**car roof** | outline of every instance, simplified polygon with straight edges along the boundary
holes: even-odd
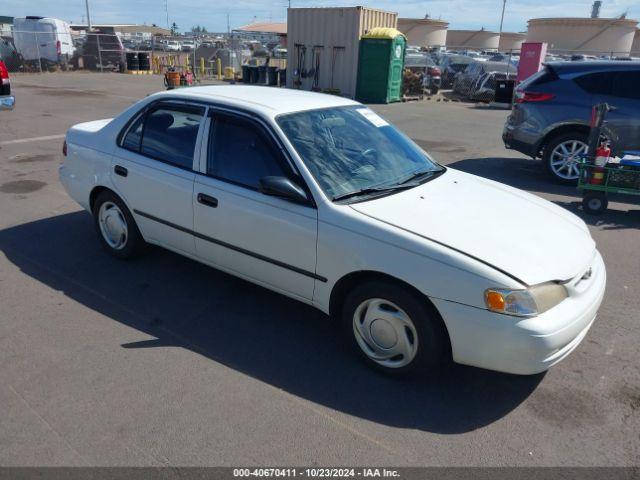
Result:
[[[601,61],[569,61],[545,62],[545,65],[547,65],[551,68],[558,74],[573,74],[594,71],[619,70],[640,70],[640,61],[610,60],[603,60]]]
[[[355,105],[359,105],[358,102],[339,96],[284,88],[238,85],[217,85],[213,86],[197,86],[162,92],[153,96],[183,97],[203,101],[212,101],[230,106],[257,111],[272,118],[280,114],[325,108]]]

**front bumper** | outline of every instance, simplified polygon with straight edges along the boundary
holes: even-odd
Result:
[[[514,374],[535,374],[546,370],[568,356],[580,343],[586,335],[594,320],[603,298],[606,284],[606,269],[601,256],[597,251],[591,264],[592,274],[588,280],[578,280],[577,285],[573,286],[573,281],[568,285],[569,297],[552,309],[538,316],[530,318],[513,317],[440,299],[432,299],[443,318],[449,333],[454,362]]]

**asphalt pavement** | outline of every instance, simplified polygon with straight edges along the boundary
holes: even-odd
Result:
[[[76,73],[15,76],[11,85],[17,98],[16,110],[0,114],[0,466],[83,465],[88,466],[207,465],[579,466],[639,465],[640,442],[640,206],[620,201],[611,203],[609,212],[598,217],[583,215],[577,190],[548,182],[539,163],[503,148],[500,135],[508,111],[433,100],[373,107],[383,116],[397,125],[443,164],[521,188],[558,203],[586,220],[607,264],[608,290],[597,321],[577,351],[547,373],[524,378],[451,364],[432,377],[408,381],[391,379],[370,370],[347,350],[329,319],[312,308],[156,247],[134,262],[117,261],[101,251],[90,218],[66,194],[57,178],[64,132],[75,123],[114,116],[141,97],[163,88],[161,77]],[[557,244],[557,249],[570,251],[572,245]]]

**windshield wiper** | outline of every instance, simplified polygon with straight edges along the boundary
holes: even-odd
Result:
[[[433,176],[442,173],[444,169],[440,170],[422,170],[414,172],[399,181],[396,185],[404,185],[411,181],[427,176]]]
[[[337,201],[342,200],[349,198],[363,195],[372,194],[383,192],[388,192],[402,190],[412,188],[420,185],[417,183],[406,183],[393,185],[389,186],[367,187],[354,191],[338,195],[333,197],[333,201]]]

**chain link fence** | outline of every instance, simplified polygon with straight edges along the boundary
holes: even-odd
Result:
[[[182,37],[164,37],[132,38],[113,33],[74,33],[14,30],[11,36],[3,36],[0,40],[0,57],[5,63],[10,72],[38,73],[66,71],[113,72],[136,74],[165,74],[168,70],[183,73],[191,71],[197,79],[224,79],[229,80],[242,79],[242,65],[271,65],[283,70],[286,66],[285,55],[279,57],[264,50],[255,51],[238,41],[197,41]]]

